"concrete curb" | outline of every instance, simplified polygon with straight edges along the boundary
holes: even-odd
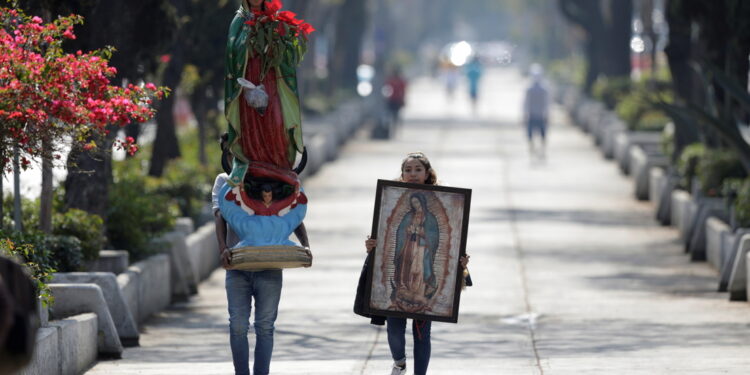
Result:
[[[58,365],[59,373],[63,375],[71,375],[80,374],[90,366],[97,358],[97,328],[98,322],[97,315],[92,313],[86,313],[67,318],[67,319],[51,322],[49,326],[57,328],[58,332],[58,344],[60,360]]]
[[[209,277],[212,272],[220,266],[218,252],[218,245],[215,235],[215,224],[211,222],[204,225],[185,238],[187,249],[193,268],[193,274],[201,281]]]
[[[725,239],[724,239],[727,235],[731,235],[731,228],[723,221],[715,217],[710,217],[705,221],[706,241],[706,256],[708,263],[716,269],[720,271],[723,263],[723,251]]]
[[[141,321],[139,313],[139,276],[137,272],[131,271],[125,271],[117,276],[117,282],[127,308],[135,321],[136,321],[136,327]]]
[[[173,231],[181,233],[185,235],[185,236],[189,235],[194,232],[194,224],[193,220],[189,217],[181,217],[176,219],[175,226]]]
[[[680,240],[684,243],[688,242],[687,232],[687,228],[690,224],[690,219],[689,215],[690,205],[692,201],[690,194],[683,190],[674,190],[671,195],[671,222],[678,230]]]
[[[615,149],[614,156],[617,161],[622,173],[626,174],[626,175],[630,173],[630,150],[633,145],[641,145],[647,152],[655,149],[659,144],[661,140],[661,134],[658,132],[626,131],[615,136]]]
[[[697,206],[689,231],[689,237],[690,239],[685,248],[690,255],[692,261],[702,261],[706,260],[706,246],[707,242],[706,237],[707,233],[706,230],[707,226],[706,223],[711,216],[721,216],[723,205],[723,200],[719,198],[704,198],[697,201]]]
[[[35,347],[33,356],[29,364],[17,373],[17,375],[42,375],[59,374],[61,361],[57,327],[41,327],[37,332]]]
[[[734,262],[728,282],[727,289],[730,295],[730,300],[747,300],[747,286],[750,274],[748,264],[746,261],[750,255],[750,234],[746,233],[741,236],[740,237]]]
[[[630,154],[629,173],[634,179],[634,194],[637,200],[647,200],[651,199],[650,188],[651,167],[668,167],[668,158],[660,153],[651,152],[647,152],[642,145],[635,144],[630,149]]]
[[[121,343],[125,346],[138,346],[139,334],[137,324],[128,307],[118,284],[116,276],[112,273],[102,272],[92,273],[78,272],[76,273],[55,273],[51,282],[61,284],[96,284],[101,288],[103,295],[120,339]]]
[[[658,211],[662,198],[664,190],[667,186],[667,178],[663,167],[657,167],[653,166],[648,170],[649,178],[649,191],[648,196],[650,201],[654,204],[654,208]]]
[[[55,298],[55,302],[51,310],[51,317],[60,319],[83,313],[94,312],[97,316],[97,325],[98,349],[100,354],[109,357],[120,358],[123,351],[123,347],[121,343],[101,289],[97,284],[56,284],[52,283],[48,284],[52,294]]]
[[[136,314],[138,322],[142,322],[151,315],[166,308],[170,304],[171,294],[171,270],[169,256],[166,254],[160,254],[149,257],[145,260],[131,265],[126,272],[134,274],[137,279],[137,309],[138,313]]]
[[[612,160],[615,156],[615,151],[616,139],[618,135],[627,132],[627,126],[618,118],[608,126],[602,130],[602,141],[600,149],[601,149],[605,159]]]
[[[166,244],[166,254],[168,254],[171,273],[170,282],[171,282],[172,302],[181,301],[186,301],[190,295],[197,294],[197,288],[198,280],[194,272],[194,268],[188,253],[186,241],[186,237],[182,232],[172,231],[163,235],[155,241]]]

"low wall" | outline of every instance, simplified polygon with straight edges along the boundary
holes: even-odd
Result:
[[[31,361],[27,366],[17,373],[19,375],[50,375],[61,374],[61,360],[57,327],[43,327],[38,329],[33,356]]]
[[[715,217],[709,217],[705,224],[706,236],[706,256],[709,263],[711,265],[718,270],[721,269],[723,262],[722,254],[725,247],[725,237],[727,234],[731,234],[731,228],[721,220]]]
[[[220,266],[218,248],[218,243],[216,239],[215,228],[215,224],[211,222],[199,228],[185,239],[188,255],[193,268],[193,273],[202,281],[209,277],[212,272]]]

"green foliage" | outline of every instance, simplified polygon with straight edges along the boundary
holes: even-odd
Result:
[[[667,81],[656,81],[640,80],[642,81],[633,82],[629,91],[625,93],[620,94],[615,107],[615,111],[620,118],[625,121],[630,130],[639,131],[659,131],[663,129],[666,124],[670,122],[670,118],[657,108],[656,103],[660,101],[672,102],[672,91]]]
[[[97,259],[104,244],[103,230],[104,224],[102,218],[96,215],[77,209],[71,209],[64,213],[57,213],[53,215],[53,234],[60,235],[72,236],[79,240],[82,253],[83,259],[89,261]]]
[[[162,177],[159,181],[159,186],[154,190],[158,193],[172,198],[179,208],[180,216],[191,217],[197,224],[201,211],[201,209],[205,203],[210,201],[210,197],[213,180],[218,173],[215,169],[200,165],[184,159],[177,159],[169,162],[166,167]]]
[[[660,147],[663,154],[668,156],[672,160],[675,151],[674,142],[674,136],[675,130],[674,123],[669,122],[663,129],[660,143]]]
[[[698,163],[700,159],[706,152],[706,147],[701,143],[695,143],[685,147],[682,152],[678,160],[677,170],[680,176],[680,180],[679,185],[682,189],[689,190],[691,186],[691,182],[697,173]]]
[[[619,101],[630,92],[632,84],[630,78],[626,77],[611,78],[599,77],[593,85],[592,91],[593,97],[601,101],[610,109],[614,109]]]
[[[113,162],[113,175],[114,183],[110,186],[108,214],[106,226],[107,236],[113,247],[129,251],[132,259],[137,260],[143,259],[156,252],[150,242],[172,228],[175,222],[175,217],[179,215],[179,209],[169,196],[157,192],[158,184],[158,179],[149,176],[140,168],[141,164],[139,159],[134,158],[119,162]]]
[[[732,206],[734,208],[734,212],[737,226],[746,228],[750,226],[750,179],[738,180],[740,179],[732,179],[726,183],[727,189],[733,192],[735,197]]]
[[[730,178],[745,178],[747,175],[737,155],[734,151],[727,149],[707,149],[698,162],[696,173],[699,179],[702,192],[707,196],[715,197],[722,195],[724,180]]]
[[[671,121],[663,112],[655,110],[649,110],[642,114],[633,130],[640,131],[659,131],[663,130],[666,125]]]
[[[54,300],[47,285],[52,277],[52,273],[56,272],[48,250],[44,248],[37,248],[30,242],[23,242],[24,236],[17,233],[8,234],[4,233],[0,233],[0,255],[15,259],[27,269],[37,289],[38,296],[44,306],[49,306]]]
[[[39,224],[40,200],[33,200],[21,197],[21,211],[22,225],[25,230],[35,231],[38,228]],[[3,224],[3,228],[12,228],[14,225],[13,209],[14,205],[14,196],[9,194],[4,197],[3,202],[3,213],[4,217]]]
[[[585,80],[586,70],[586,61],[581,55],[572,55],[566,58],[554,60],[549,63],[546,68],[548,77],[555,81],[574,85],[578,86],[582,86]]]
[[[46,235],[40,234],[35,245],[36,248],[42,248],[46,249],[50,252],[52,261],[58,272],[73,272],[80,271],[82,267],[83,256],[81,242],[78,238],[72,236],[58,235]]]

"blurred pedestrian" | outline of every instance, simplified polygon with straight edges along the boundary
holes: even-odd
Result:
[[[471,101],[472,109],[475,114],[477,109],[478,95],[478,89],[480,80],[483,73],[482,65],[478,57],[474,56],[469,63],[465,66],[465,73],[467,77],[468,82],[469,94]]]
[[[443,65],[442,76],[445,86],[448,99],[452,101],[454,96],[455,90],[458,84],[459,76],[459,72],[457,67],[451,63],[448,62]]]
[[[406,375],[406,353],[405,349],[406,343],[405,335],[407,318],[388,317],[384,319],[387,324],[387,332],[389,348],[394,361],[391,375]],[[399,181],[420,184],[437,185],[437,176],[428,158],[421,152],[409,153],[402,163]],[[431,326],[431,320],[413,320],[412,329],[414,343],[413,347],[414,353],[414,375],[425,375],[429,364],[431,353],[431,340],[430,336]],[[376,246],[376,238],[368,238],[365,242],[365,246],[368,253],[368,260]],[[363,304],[364,297],[360,291],[363,287],[361,278],[355,303],[355,312],[359,313],[356,309]],[[464,270],[467,286],[471,284],[466,268],[470,257],[466,255],[460,259],[460,263]],[[372,323],[382,325],[383,317],[372,317]]]
[[[400,111],[405,105],[405,101],[407,82],[403,77],[399,68],[394,68],[386,81],[383,91],[386,97],[387,108],[394,125],[398,125],[400,122]]]
[[[543,82],[542,68],[537,64],[533,64],[530,69],[532,83],[526,90],[525,94],[523,111],[525,120],[530,153],[533,153],[535,149],[534,142],[535,135],[538,134],[540,139],[540,148],[539,155],[545,158],[546,137],[548,121],[549,105],[549,96],[548,91]]]

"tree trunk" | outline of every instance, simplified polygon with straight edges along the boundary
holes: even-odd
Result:
[[[601,6],[608,6],[603,10],[604,30],[600,44],[599,52],[602,63],[602,73],[609,77],[629,77],[631,69],[630,54],[630,40],[632,36],[631,26],[633,9],[632,0],[611,0],[608,2],[603,2]]]
[[[165,165],[169,160],[180,157],[181,155],[177,138],[173,110],[174,102],[176,97],[175,92],[171,95],[159,102],[158,109],[156,114],[157,130],[149,171],[149,175],[158,177],[162,175]],[[170,50],[171,58],[164,74],[163,84],[173,90],[179,85],[185,62],[185,39],[178,34],[173,40]],[[186,0],[172,0],[171,2],[180,18],[188,13]],[[178,29],[177,34],[186,29],[183,24]]]
[[[212,101],[207,92],[211,88],[205,85],[197,86],[190,97],[190,103],[197,122],[198,136],[198,158],[201,165],[207,165],[206,144],[208,135],[209,109],[212,105]]]
[[[40,198],[40,207],[39,228],[43,233],[52,234],[52,206],[53,184],[53,175],[51,155],[47,151],[42,158],[42,184]],[[43,148],[49,151],[48,142],[43,142]]]
[[[22,214],[21,207],[20,179],[20,152],[17,146],[14,147],[13,172],[14,194],[14,229],[19,232],[23,232]]]
[[[691,38],[692,28],[692,23],[681,4],[681,0],[670,0],[666,8],[666,18],[669,25],[669,43],[665,50],[672,77],[672,83],[676,99],[684,103],[696,102],[696,85],[698,80],[690,64],[692,53],[692,42]],[[692,124],[687,122],[675,120],[674,153],[671,157],[674,163],[684,149],[687,145],[700,141],[700,131]]]
[[[333,84],[333,90],[339,89],[356,90],[357,82],[356,70],[359,64],[362,44],[363,35],[366,28],[367,10],[365,6],[365,0],[346,0],[339,10],[336,22],[336,30],[332,60],[333,63],[330,76]]]
[[[149,171],[149,175],[157,177],[162,175],[165,165],[170,160],[181,156],[176,133],[176,128],[173,113],[173,108],[176,95],[172,94],[159,103],[156,115],[157,129]],[[180,47],[173,50],[172,58],[165,72],[164,84],[174,90],[179,84],[182,72],[183,64],[182,48]]]
[[[74,146],[68,157],[67,164],[68,174],[64,184],[65,188],[65,208],[74,208],[98,215],[106,221],[108,205],[108,190],[112,177],[111,153],[110,151],[116,132],[113,128],[110,133],[101,143],[100,147],[90,151],[84,151],[80,145]]]
[[[602,20],[601,4],[597,1],[583,0],[559,0],[559,7],[564,16],[571,22],[581,27],[586,34],[586,40],[584,48],[587,62],[587,67],[583,90],[585,93],[590,94],[593,84],[600,74],[602,70],[600,51],[603,49],[604,35],[604,24]]]

